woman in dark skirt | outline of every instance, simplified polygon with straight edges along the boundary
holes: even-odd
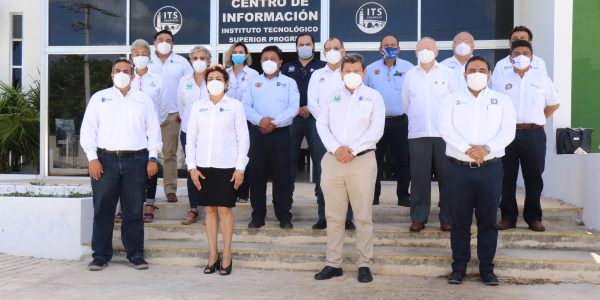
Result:
[[[200,206],[204,206],[206,230],[209,244],[209,259],[203,273],[210,274],[220,269],[220,275],[230,275],[232,268],[232,259],[231,248],[234,223],[232,208],[236,203],[236,191],[242,183],[244,178],[243,172],[248,162],[249,135],[243,106],[241,102],[225,95],[229,82],[228,74],[222,66],[218,65],[207,68],[205,72],[205,79],[209,97],[201,100],[193,105],[187,129],[186,160],[190,175],[188,181],[188,197],[195,197]],[[223,239],[224,247],[222,255],[219,254],[217,246],[218,230],[218,219],[220,219],[221,234]]]

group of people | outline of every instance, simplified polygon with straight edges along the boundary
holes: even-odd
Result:
[[[356,230],[358,281],[372,282],[373,232],[372,207],[379,203],[383,166],[391,160],[397,179],[397,205],[410,207],[410,231],[417,233],[424,229],[430,213],[432,177],[438,181],[440,230],[450,232],[453,261],[448,283],[462,283],[471,254],[470,244],[473,210],[477,220],[479,269],[482,281],[489,285],[498,285],[498,280],[493,271],[498,231],[515,228],[517,220],[516,183],[520,166],[522,170],[526,192],[523,216],[532,231],[544,231],[540,202],[546,148],[545,123],[561,102],[542,59],[533,55],[531,30],[517,25],[510,34],[510,54],[492,68],[485,58],[473,55],[475,40],[469,32],[458,33],[453,40],[453,56],[439,63],[436,41],[430,37],[421,38],[416,45],[417,66],[399,58],[399,40],[390,34],[381,40],[379,50],[383,57],[367,66],[360,54],[346,53],[343,41],[333,37],[323,43],[324,62],[315,58],[315,42],[311,34],[300,34],[296,40],[298,60],[284,65],[282,50],[275,45],[265,47],[260,54],[262,75],[252,69],[250,52],[244,43],[233,44],[224,56],[224,65],[211,65],[210,50],[200,46],[190,50],[189,61],[172,52],[173,35],[164,29],[155,35],[153,52],[145,40],[136,40],[131,47],[131,59],[118,58],[111,67],[114,86],[93,95],[86,110],[81,129],[81,144],[89,160],[94,202],[93,255],[89,270],[102,270],[112,258],[112,234],[116,205],[120,199],[122,210],[122,238],[129,262],[137,269],[149,268],[143,253],[143,222],[153,222],[158,152],[163,152],[164,184],[168,202],[176,202],[176,148],[180,139],[186,156],[190,210],[181,224],[192,224],[198,220],[198,206],[204,207],[209,256],[204,272],[228,275],[232,270],[233,206],[250,198],[253,213],[248,227],[257,229],[265,225],[267,180],[272,180],[274,211],[282,229],[293,228],[291,212],[296,163],[302,140],[306,137],[313,165],[313,178],[318,206],[318,219],[313,228],[327,230],[326,266],[313,277],[322,280],[342,275],[344,230]],[[223,252],[219,253],[217,242],[219,226],[224,244]],[[499,223],[496,216],[499,207],[502,215]]]

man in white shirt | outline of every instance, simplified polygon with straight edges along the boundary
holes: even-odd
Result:
[[[148,64],[150,72],[160,75],[163,84],[162,89],[162,102],[166,104],[168,113],[167,118],[161,124],[161,129],[163,140],[163,159],[164,188],[168,202],[177,202],[176,189],[177,191],[177,150],[179,143],[180,124],[181,120],[178,112],[177,99],[177,92],[180,79],[185,75],[192,74],[193,70],[188,61],[183,57],[177,54],[173,53],[172,49],[174,41],[172,33],[166,29],[156,33],[154,39],[154,44],[156,51],[151,52],[151,58]]]
[[[330,94],[335,90],[343,86],[340,68],[341,66],[341,57],[345,55],[345,50],[342,41],[337,38],[329,38],[324,45],[324,54],[327,61],[328,61],[326,66],[315,71],[309,82],[308,86],[307,95],[308,109],[311,115],[310,120],[310,124],[311,128],[309,137],[312,143],[309,143],[313,162],[313,179],[317,196],[318,212],[318,221],[313,225],[312,229],[323,229],[327,228],[327,222],[325,216],[325,208],[324,197],[320,186],[321,168],[321,161],[326,152],[326,150],[318,134],[316,126],[316,120],[325,106],[329,104],[330,98]],[[350,205],[346,218],[345,229],[356,229],[352,221],[353,216],[351,207]]]
[[[490,77],[490,65],[483,57],[475,56],[467,61],[464,77],[468,87],[448,95],[440,114],[439,131],[447,145],[445,151],[449,161],[447,191],[452,221],[451,242],[453,256],[452,271],[447,281],[452,284],[459,284],[463,282],[468,264],[471,258],[471,230],[473,210],[477,220],[477,251],[481,280],[488,285],[498,285],[498,280],[493,271],[494,267],[493,260],[496,252],[498,231],[496,227],[496,219],[502,187],[502,158],[505,148],[515,137],[516,116],[512,103],[506,95],[486,88]]]
[[[509,42],[509,46],[510,48],[513,41],[520,40],[525,40],[532,44],[533,35],[530,29],[525,26],[520,25],[515,27],[511,32]],[[509,55],[497,62],[494,68],[492,77],[497,76],[501,73],[508,72],[512,72],[513,68],[512,63],[510,59],[511,55]],[[532,70],[533,69],[540,71],[547,75],[547,71],[545,63],[542,58],[534,55],[532,57],[530,66]],[[494,89],[496,87],[490,86]]]
[[[454,38],[452,47],[454,55],[442,61],[441,64],[446,66],[453,70],[459,83],[461,89],[466,89],[467,86],[464,75],[465,67],[466,62],[473,56],[473,52],[475,48],[475,44],[474,37],[468,32],[461,32],[456,34]]]
[[[313,277],[317,280],[323,280],[343,275],[342,266],[343,261],[342,252],[345,233],[344,225],[349,202],[354,210],[354,219],[356,227],[356,245],[359,255],[358,263],[358,282],[369,282],[373,280],[370,270],[373,248],[372,200],[377,172],[377,166],[374,152],[377,143],[383,135],[385,123],[385,107],[382,96],[376,91],[363,84],[365,76],[365,64],[361,55],[352,53],[343,57],[341,66],[344,85],[333,91],[329,97],[330,104],[324,106],[317,120],[317,130],[328,152],[322,159],[322,173],[321,182],[326,203],[325,210],[327,222],[327,262],[325,267]]]
[[[92,271],[102,270],[113,257],[112,240],[114,224],[114,215],[117,204],[120,198],[123,215],[122,239],[130,264],[137,269],[147,269],[148,265],[144,259],[144,249],[143,206],[147,179],[157,173],[156,157],[162,146],[158,117],[151,99],[135,89],[131,89],[130,82],[133,77],[133,64],[127,58],[119,58],[113,64],[111,75],[115,86],[95,93],[91,98],[82,121],[80,143],[89,161],[89,170],[93,192],[94,212],[92,242],[93,260],[87,268]]]
[[[403,99],[404,109],[407,113],[409,122],[409,131],[408,135],[411,171],[411,204],[410,215],[412,223],[409,229],[413,232],[419,232],[424,228],[429,216],[431,201],[431,171],[433,170],[438,182],[440,199],[438,204],[440,208],[439,219],[441,224],[440,228],[444,231],[451,231],[451,220],[447,205],[446,184],[447,160],[444,153],[446,145],[438,130],[438,117],[440,107],[444,104],[446,95],[458,89],[458,83],[452,70],[436,61],[438,50],[435,40],[429,37],[424,37],[417,44],[416,52],[419,64],[407,73],[403,85]]]
[[[509,72],[504,72],[492,77],[492,87],[497,91],[508,95],[514,105],[517,115],[516,136],[514,141],[507,147],[503,162],[504,174],[501,207],[502,219],[498,225],[500,230],[504,230],[516,227],[518,212],[516,197],[516,184],[520,165],[525,185],[525,203],[523,213],[524,220],[528,223],[530,229],[534,231],[545,231],[542,221],[542,211],[540,203],[540,199],[543,188],[543,180],[542,175],[545,166],[546,146],[546,135],[544,129],[546,122],[559,107],[560,103],[560,98],[552,81],[542,70],[531,68],[531,62],[535,61],[531,44],[525,40],[517,40],[512,43],[511,50],[511,61],[513,65],[513,70]]]

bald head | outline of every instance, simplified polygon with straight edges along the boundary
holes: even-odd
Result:
[[[474,37],[468,32],[464,31],[457,33],[454,37],[453,42],[463,42],[467,43],[469,42],[474,43]]]
[[[460,32],[454,36],[452,48],[456,57],[462,62],[463,62],[471,56],[475,48],[474,37],[468,32]]]
[[[419,51],[423,49],[427,49],[433,51],[437,54],[438,50],[436,42],[433,38],[429,37],[422,37],[417,43],[416,51],[418,52]]]

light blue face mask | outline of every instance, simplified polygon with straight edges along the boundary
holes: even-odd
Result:
[[[232,54],[232,58],[231,58],[233,63],[237,65],[239,65],[244,64],[244,63],[246,59],[246,54]]]
[[[298,50],[298,56],[302,59],[308,59],[312,57],[313,55],[313,50],[311,46],[299,46],[297,52]]]

